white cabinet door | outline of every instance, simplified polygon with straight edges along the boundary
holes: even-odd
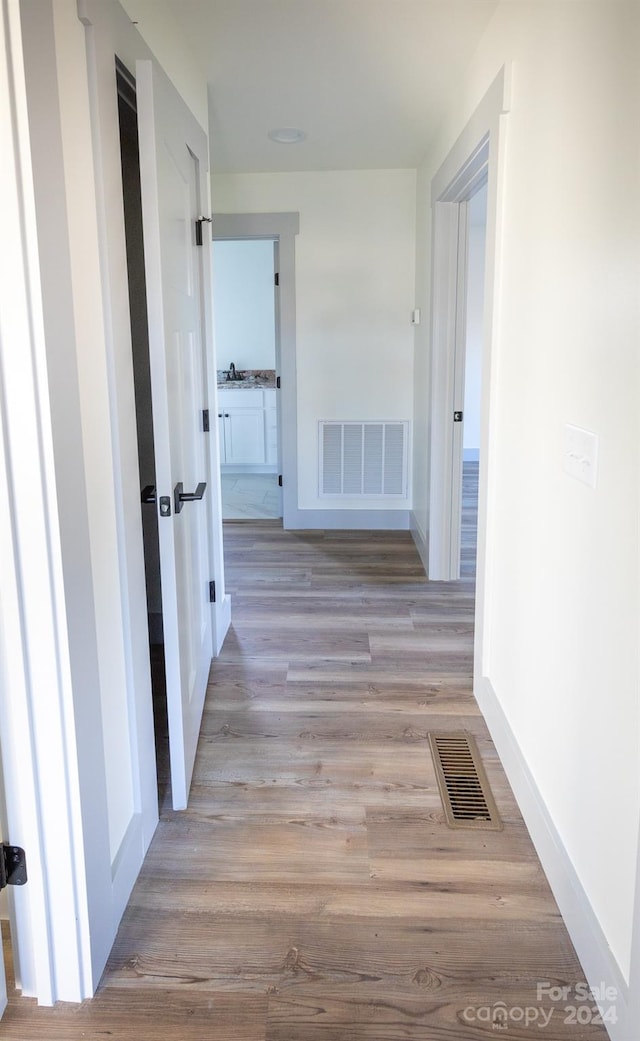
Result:
[[[262,466],[265,462],[265,396],[269,392],[254,388],[240,388],[232,389],[218,387],[218,421],[221,425],[220,440],[220,460],[222,465],[251,466]]]
[[[179,501],[180,483],[185,493],[193,494],[207,474],[207,446],[202,432],[201,411],[206,404],[205,355],[206,318],[203,313],[201,253],[195,242],[195,220],[204,208],[208,159],[207,138],[160,67],[148,60],[136,65],[150,357],[157,492],[160,509],[158,518],[172,797],[174,809],[186,808],[212,655],[212,610],[209,601],[210,558],[209,513],[206,500]]]
[[[264,433],[264,413],[262,408],[228,410],[225,414],[225,460],[227,464],[236,465],[258,465],[264,463],[265,456]]]

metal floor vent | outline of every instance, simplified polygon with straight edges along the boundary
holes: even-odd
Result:
[[[447,823],[450,827],[499,830],[503,827],[475,741],[472,735],[462,731],[430,732],[428,736]]]

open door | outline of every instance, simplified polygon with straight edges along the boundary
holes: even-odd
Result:
[[[466,281],[469,230],[468,201],[487,181],[489,157],[489,134],[485,133],[453,177],[450,159],[445,162],[432,181],[433,231],[431,357],[431,427],[429,492],[430,514],[428,541],[428,573],[431,580],[451,581],[460,578],[463,441],[467,291]]]
[[[2,943],[2,949],[0,952],[0,1021],[7,1007],[8,1002],[8,998],[5,967],[4,958],[4,937],[0,937],[0,943]]]
[[[203,411],[207,406],[206,354],[207,338],[203,277],[202,223],[197,221],[207,196],[208,153],[206,136],[160,67],[151,60],[136,62],[139,138],[156,479],[155,497],[158,520],[172,799],[174,809],[186,808],[212,655],[212,623],[209,512],[209,458]]]
[[[0,1019],[1,1019],[7,1006],[7,992],[4,962],[3,957],[0,961]]]
[[[455,328],[453,348],[453,391],[451,435],[451,507],[449,545],[450,561],[450,579],[460,579],[462,506],[463,450],[466,342],[467,292],[467,265],[469,232],[468,225],[468,203],[462,200],[458,205],[458,215],[457,277],[455,311]]]

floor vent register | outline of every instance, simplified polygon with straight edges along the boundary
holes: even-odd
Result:
[[[462,731],[430,732],[428,736],[435,767],[437,780],[444,808],[446,823],[453,828],[469,828],[491,830],[501,830],[503,826],[473,735]]]

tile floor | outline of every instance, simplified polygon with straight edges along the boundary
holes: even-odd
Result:
[[[271,519],[281,517],[280,496],[276,474],[221,473],[223,520],[252,519]]]

